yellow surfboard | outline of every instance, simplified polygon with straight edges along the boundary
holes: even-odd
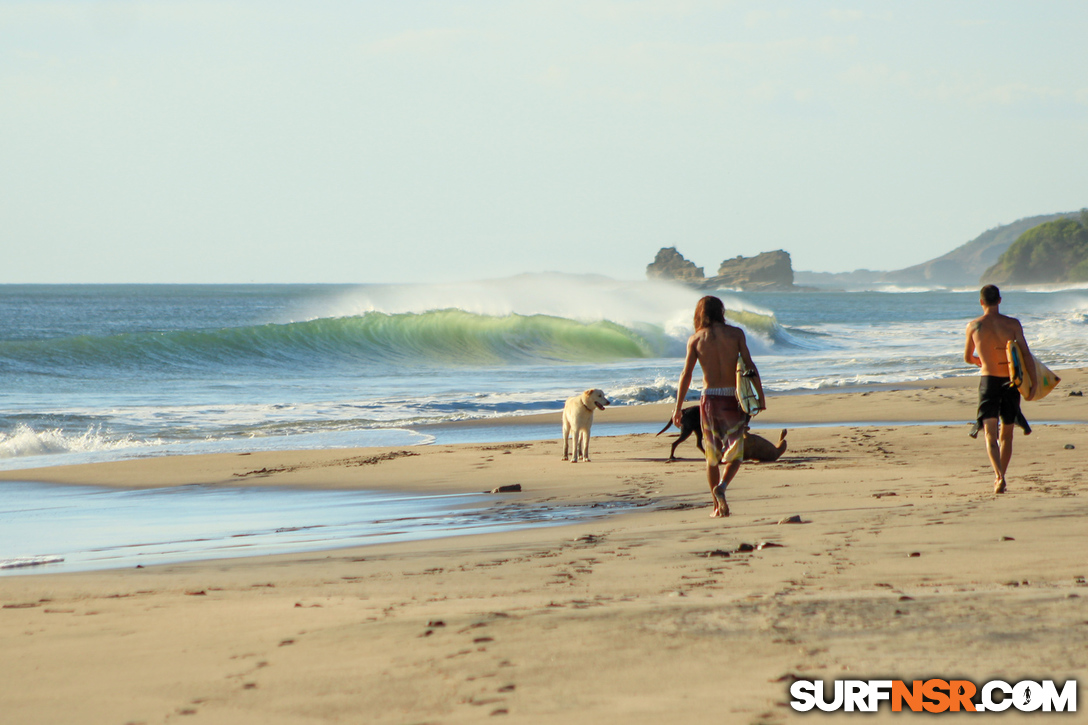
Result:
[[[760,412],[759,398],[754,379],[754,372],[746,369],[742,358],[738,357],[736,376],[736,393],[741,409],[750,417],[754,416]]]
[[[1031,363],[1026,364],[1021,350],[1016,340],[1009,340],[1007,347],[1007,356],[1009,364],[1011,383],[1017,387],[1025,400],[1040,400],[1046,397],[1060,381],[1060,378],[1033,356]],[[1034,395],[1030,395],[1031,384],[1033,380],[1037,381]]]

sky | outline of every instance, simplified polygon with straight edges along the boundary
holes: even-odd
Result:
[[[1088,207],[1088,2],[1068,1],[735,2],[700,0],[242,2],[0,1],[0,283],[447,282],[551,271],[640,279],[659,248],[671,245],[713,275],[722,260],[781,248],[791,253],[795,271],[895,270],[937,257],[995,226],[1028,216]]]

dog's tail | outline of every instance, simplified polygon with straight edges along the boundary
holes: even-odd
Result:
[[[662,429],[656,434],[654,435],[658,436],[665,432],[666,431],[673,425],[673,421],[670,419]]]

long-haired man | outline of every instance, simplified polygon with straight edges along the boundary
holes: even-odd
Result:
[[[726,517],[730,512],[724,493],[739,469],[744,455],[743,441],[749,417],[742,411],[736,394],[738,358],[754,378],[761,409],[765,408],[765,400],[761,382],[747,346],[744,331],[725,322],[723,302],[717,297],[705,296],[697,304],[694,316],[695,333],[689,338],[684,366],[678,383],[676,405],[673,416],[674,423],[680,428],[683,405],[697,361],[703,371],[704,385],[700,402],[700,415],[705,447],[707,478],[714,504],[711,517]]]

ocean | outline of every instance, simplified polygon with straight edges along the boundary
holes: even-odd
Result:
[[[565,398],[591,387],[602,388],[616,406],[672,400],[698,292],[671,283],[556,274],[537,274],[474,283],[430,285],[0,285],[0,470],[168,454],[426,444],[444,440],[431,424],[559,411]],[[975,374],[962,360],[964,326],[981,311],[974,290],[809,291],[788,293],[720,291],[730,320],[744,328],[767,390],[775,393],[836,390]],[[1032,348],[1054,369],[1088,365],[1088,289],[1007,291],[1001,310],[1021,318]],[[456,440],[497,435],[483,427]]]

